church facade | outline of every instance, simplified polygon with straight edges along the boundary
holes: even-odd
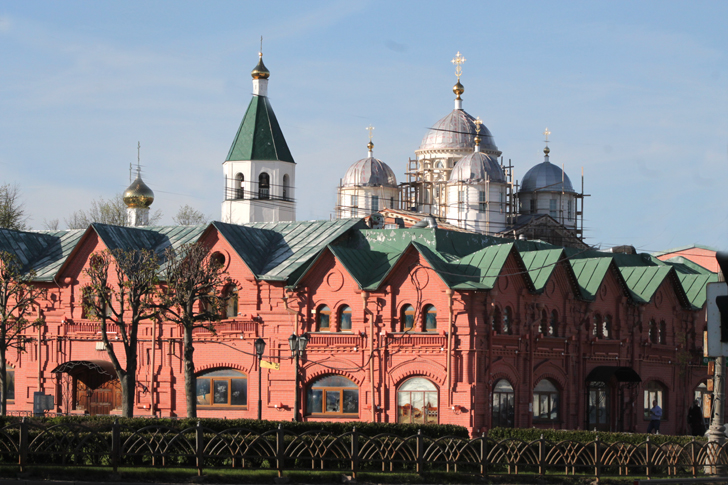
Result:
[[[526,240],[501,238],[453,225],[451,230],[426,223],[417,227],[371,228],[361,216],[325,221],[295,222],[294,163],[266,96],[269,74],[261,60],[253,72],[254,96],[224,164],[226,191],[221,220],[200,226],[147,226],[145,217],[154,196],[139,177],[125,193],[131,227],[93,224],[85,230],[28,232],[0,230],[0,249],[15,255],[48,293],[37,312],[42,325],[26,332],[22,351],[11,353],[10,414],[31,413],[36,391],[54,396],[54,412],[76,414],[118,414],[121,404],[119,383],[99,334],[99,323],[84,311],[82,288],[89,281],[86,272],[92,254],[109,249],[150,249],[161,255],[165,249],[199,241],[229,274],[230,282],[220,290],[229,300],[215,333],[199,329],[194,334],[197,407],[201,417],[325,420],[458,424],[476,434],[496,426],[644,431],[648,423],[645,411],[656,399],[664,409],[662,433],[685,433],[685,416],[693,399],[707,393],[705,367],[701,367],[705,311],[705,286],[717,276],[704,268],[640,254],[609,253]],[[146,321],[141,323],[135,409],[136,415],[185,416],[181,329],[167,321]],[[477,137],[465,137],[474,147],[449,167],[447,180],[463,176],[451,184],[508,183],[482,128],[472,120]],[[358,162],[348,179],[356,187],[373,178],[395,188],[394,174],[371,154]],[[295,360],[290,345],[305,338],[306,347]],[[265,343],[261,367],[254,345],[259,338]]]

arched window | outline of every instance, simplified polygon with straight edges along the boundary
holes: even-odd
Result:
[[[288,174],[284,174],[283,179],[282,198],[287,201],[290,200],[290,192],[289,188],[290,182],[289,176]]]
[[[503,315],[502,326],[502,333],[508,335],[512,334],[513,329],[512,326],[513,322],[512,319],[512,312],[510,307],[506,307]]]
[[[656,322],[652,318],[649,322],[648,327],[648,338],[650,343],[657,343],[658,341],[658,334]]]
[[[644,399],[643,403],[644,409],[644,419],[649,420],[650,418],[650,411],[653,407],[655,402],[662,410],[662,419],[666,419],[666,410],[663,404],[665,402],[664,395],[664,386],[658,382],[654,381],[650,381],[644,388]]]
[[[593,326],[592,333],[594,337],[598,337],[600,336],[601,328],[601,315],[597,313],[593,315]]]
[[[15,371],[14,367],[8,365],[6,368],[6,389],[7,401],[10,403],[14,402],[15,398]]]
[[[234,199],[244,199],[244,176],[242,173],[238,173],[235,178],[235,184]]]
[[[549,328],[548,335],[551,337],[557,337],[559,336],[558,327],[558,314],[556,310],[551,311],[551,318],[549,324]]]
[[[435,306],[429,305],[424,308],[424,327],[425,331],[432,332],[437,331],[437,312]]]
[[[268,173],[262,172],[259,176],[259,188],[258,199],[269,199],[270,195],[270,177]]]
[[[543,421],[556,421],[558,418],[558,410],[559,394],[557,389],[553,383],[547,379],[543,379],[534,387],[533,402],[533,416],[534,420]]]
[[[321,414],[357,415],[359,410],[358,395],[359,391],[357,385],[345,377],[336,375],[331,375],[319,379],[312,383],[307,392],[307,411],[308,415]]]
[[[613,339],[612,321],[612,317],[609,315],[605,315],[602,323],[601,334],[602,339]]]
[[[351,318],[352,311],[350,307],[345,305],[341,308],[340,312],[339,321],[339,330],[346,331],[350,331],[352,327]]]
[[[401,331],[414,331],[415,312],[414,308],[410,305],[405,305],[401,311]]]
[[[510,428],[514,427],[514,391],[510,382],[505,379],[501,379],[496,382],[493,391],[492,400],[492,427],[505,427]]]
[[[664,320],[660,321],[658,331],[658,343],[661,344],[666,344],[666,324]]]
[[[420,377],[413,377],[404,382],[400,387],[397,394],[397,423],[437,424],[438,420],[438,397],[437,388],[430,380]]]
[[[225,292],[226,303],[225,312],[225,317],[230,319],[231,318],[236,318],[238,314],[238,290],[236,286],[229,286]]]
[[[329,307],[325,305],[321,305],[317,311],[317,331],[330,331],[330,317],[331,311]]]
[[[541,318],[539,326],[539,332],[543,335],[547,335],[548,333],[548,315],[546,311],[547,310],[542,310],[541,314]]]
[[[243,407],[247,406],[247,375],[237,370],[229,369],[221,369],[200,374],[196,378],[196,388],[197,404],[200,406],[238,406]]]
[[[492,330],[497,334],[503,333],[502,319],[500,310],[497,306],[493,311],[491,318],[491,322]]]

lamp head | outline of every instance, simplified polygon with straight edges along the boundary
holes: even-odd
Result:
[[[255,340],[254,345],[256,353],[259,359],[262,358],[266,345],[266,341],[259,337]]]

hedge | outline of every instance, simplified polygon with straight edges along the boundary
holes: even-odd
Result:
[[[391,434],[400,437],[407,437],[416,435],[420,429],[424,436],[435,439],[447,436],[453,436],[466,439],[470,437],[468,431],[465,427],[455,425],[375,423],[354,421],[312,422],[275,421],[247,419],[188,418],[175,419],[142,417],[128,418],[112,416],[63,416],[59,417],[39,417],[25,418],[31,423],[47,426],[58,424],[77,424],[93,428],[109,426],[117,419],[123,428],[136,430],[149,426],[164,426],[177,430],[193,427],[200,421],[204,427],[217,432],[232,428],[243,428],[259,433],[275,430],[280,425],[285,429],[296,434],[312,431],[322,431],[336,435],[346,434],[354,428],[363,435],[372,436],[380,434]],[[22,418],[14,417],[0,418],[0,427],[17,422]]]
[[[488,437],[495,440],[514,439],[528,442],[537,440],[542,437],[550,442],[571,441],[586,443],[593,441],[598,437],[600,441],[607,443],[624,442],[622,443],[637,444],[644,443],[649,438],[650,442],[659,445],[670,442],[684,445],[691,442],[694,438],[693,436],[665,435],[638,433],[610,432],[600,432],[580,430],[563,430],[528,428],[505,428],[495,427],[488,432]],[[702,437],[700,441],[706,441]]]

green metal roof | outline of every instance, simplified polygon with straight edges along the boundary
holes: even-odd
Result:
[[[560,248],[556,249],[549,249],[529,251],[521,251],[520,254],[532,280],[536,291],[540,292],[544,289],[559,261],[565,257],[563,249]]]
[[[629,289],[633,294],[633,299],[644,304],[650,301],[656,291],[673,269],[669,266],[643,266],[641,267],[620,267],[619,269]]]
[[[331,221],[289,222],[281,223],[258,223],[242,225],[227,224],[215,221],[213,225],[240,256],[258,279],[285,281],[296,278],[307,263],[311,262],[323,249],[347,231],[357,226],[363,226],[361,219],[342,219]]]
[[[368,251],[359,250],[341,246],[330,245],[329,248],[333,254],[344,266],[350,274],[357,282],[360,288],[367,290],[376,290],[379,286],[384,278],[390,271],[394,265],[404,252],[392,252]]]
[[[705,305],[707,297],[706,285],[709,283],[718,281],[718,275],[714,273],[706,274],[687,274],[678,272],[677,275],[691,305],[696,309],[700,309]]]
[[[593,301],[600,286],[613,260],[609,257],[600,257],[596,258],[570,259],[569,261],[575,274],[582,298],[586,300]]]
[[[226,159],[235,161],[244,160],[277,160],[295,163],[269,101],[266,96],[253,96],[241,123]]]
[[[15,255],[22,264],[25,271],[34,270],[36,275],[35,281],[52,281],[58,270],[81,238],[85,230],[49,231],[29,232],[0,229],[0,249]]]

